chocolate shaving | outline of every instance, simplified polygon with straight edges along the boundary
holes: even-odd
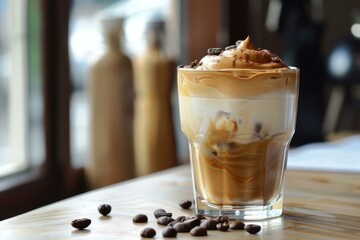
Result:
[[[195,68],[196,67],[198,63],[196,62],[199,60],[196,59],[190,63],[190,68]]]
[[[208,55],[218,55],[224,50],[221,48],[209,48],[207,51]]]
[[[236,45],[232,45],[225,47],[225,50],[227,50],[236,48]]]

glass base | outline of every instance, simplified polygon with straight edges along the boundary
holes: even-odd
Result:
[[[260,205],[240,206],[216,205],[209,203],[199,198],[195,198],[195,207],[196,213],[202,215],[211,217],[224,216],[228,216],[232,220],[261,220],[273,218],[278,217],[282,215],[283,198],[282,196],[272,203],[268,205]]]

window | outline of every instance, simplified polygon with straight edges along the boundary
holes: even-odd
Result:
[[[43,158],[42,119],[41,91],[40,70],[39,37],[39,13],[36,4],[39,1],[29,1],[29,9],[26,1],[12,0],[2,0],[0,4],[0,48],[0,177],[15,173],[26,169],[35,164],[39,164]]]
[[[68,29],[70,6],[70,0],[0,0],[0,147],[0,220],[7,218],[81,192],[84,190],[82,169],[75,169],[70,166],[69,141],[69,98],[71,90],[68,61]]]

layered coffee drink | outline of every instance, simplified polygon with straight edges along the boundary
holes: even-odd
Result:
[[[284,172],[286,167],[287,153],[290,141],[294,133],[297,105],[299,69],[288,67],[279,57],[267,50],[256,48],[249,38],[225,49],[214,48],[208,50],[208,54],[199,61],[187,66],[178,68],[178,86],[180,109],[181,127],[189,142],[196,206],[197,213],[209,215],[228,215],[244,219],[262,219],[280,215],[282,210],[282,199]]]

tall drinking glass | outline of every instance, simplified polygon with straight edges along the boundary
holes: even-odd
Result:
[[[257,220],[275,217],[282,215],[283,197],[284,173],[286,166],[289,144],[294,133],[298,99],[299,77],[299,69],[292,67],[275,69],[237,69],[203,70],[188,68],[178,68],[178,88],[180,109],[181,127],[189,143],[196,213],[211,216],[226,215],[233,219]]]

